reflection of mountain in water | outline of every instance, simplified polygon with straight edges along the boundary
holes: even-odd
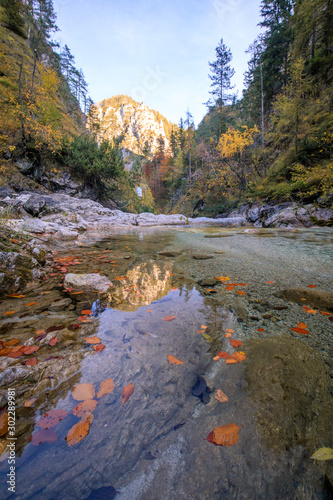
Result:
[[[136,311],[139,307],[149,305],[154,301],[160,299],[168,293],[172,288],[172,284],[170,279],[172,264],[168,262],[147,261],[137,266],[127,272],[128,279],[120,281],[115,281],[111,293],[112,308],[124,311]]]

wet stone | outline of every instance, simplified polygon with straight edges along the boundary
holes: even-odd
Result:
[[[193,259],[198,260],[204,260],[213,259],[214,257],[213,255],[203,254],[196,254],[192,256]]]

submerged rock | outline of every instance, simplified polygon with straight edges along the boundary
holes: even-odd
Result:
[[[280,291],[276,292],[274,295],[279,298],[290,301],[295,302],[302,305],[309,305],[317,308],[323,311],[333,312],[333,292],[326,291],[322,290],[310,289],[311,288],[301,289],[296,288],[294,289],[287,289]],[[305,297],[306,301],[303,300]]]
[[[65,276],[64,285],[65,288],[74,288],[79,290],[88,291],[97,291],[105,293],[112,285],[109,278],[102,276],[97,273],[89,274],[78,274],[70,273]]]

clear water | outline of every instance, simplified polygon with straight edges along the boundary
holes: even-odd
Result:
[[[68,272],[89,273],[96,271],[109,277],[114,285],[106,298],[94,293],[74,294],[63,292],[61,287],[62,271],[27,291],[23,299],[5,298],[0,304],[0,340],[16,338],[22,343],[34,337],[37,331],[61,325],[61,330],[53,332],[61,341],[51,348],[45,339],[32,344],[40,345],[35,366],[31,367],[27,378],[10,383],[16,390],[16,497],[24,499],[65,499],[110,498],[131,499],[303,498],[329,498],[329,487],[322,468],[309,459],[309,452],[302,445],[278,453],[266,445],[257,422],[257,408],[247,392],[243,374],[245,362],[228,367],[222,361],[214,362],[212,358],[219,350],[234,352],[225,336],[226,329],[234,329],[233,337],[246,343],[248,339],[278,337],[285,333],[312,347],[330,369],[332,346],[332,323],[326,315],[306,313],[302,305],[275,297],[276,291],[293,288],[307,289],[314,284],[317,290],[332,291],[332,229],[318,229],[288,231],[270,230],[248,232],[238,229],[177,229],[118,231],[106,237],[91,234],[81,237],[81,246],[58,249],[58,257],[72,255],[79,261],[77,265],[68,267]],[[66,441],[67,432],[80,420],[71,413],[78,403],[72,396],[74,384],[91,383],[97,391],[101,382],[110,378],[115,382],[114,391],[98,400],[88,435],[79,443],[69,447]],[[29,439],[37,430],[36,421],[49,410],[64,409],[69,414],[53,428],[57,435],[57,441],[34,446]],[[230,448],[214,446],[205,439],[215,426],[227,423],[242,425],[239,442]],[[213,393],[207,406],[190,393],[199,375],[203,375],[211,388],[224,390],[230,402],[222,404],[216,401]],[[97,316],[77,330],[68,330],[67,325],[77,323],[82,310],[89,309],[99,300],[102,304]],[[8,470],[5,437],[1,437],[0,472],[2,476],[1,498],[11,498],[5,483]],[[96,334],[106,348],[96,353],[84,338]],[[229,282],[245,284],[229,291],[224,284],[215,285],[215,277],[230,277]],[[22,358],[12,359],[0,357],[2,371],[15,365],[21,368]],[[122,388],[134,383],[134,392],[124,405],[121,400]],[[312,335],[303,335],[289,330],[304,321]],[[184,362],[181,366],[169,363],[167,355],[172,355]],[[23,402],[36,397],[34,405],[28,408]],[[64,297],[69,299],[65,305],[57,307]],[[160,251],[170,251],[172,256],[160,255]],[[176,316],[172,321],[163,321],[166,316]],[[7,388],[5,384],[0,393],[3,397]],[[13,310],[14,314],[7,316],[2,314]],[[240,296],[235,290],[246,292]]]

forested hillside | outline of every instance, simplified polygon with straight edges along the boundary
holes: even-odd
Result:
[[[54,34],[58,31],[52,0],[1,0],[0,24],[0,119],[1,183],[19,189],[42,186],[55,189],[55,178],[65,171],[81,182],[80,195],[94,197],[134,211],[181,212],[191,215],[199,209],[212,216],[230,209],[243,202],[268,201],[298,201],[332,203],[330,196],[333,184],[332,144],[333,132],[332,110],[333,70],[333,5],[331,0],[262,0],[260,10],[260,33],[248,49],[248,69],[244,76],[245,91],[239,100],[234,94],[232,81],[234,73],[232,50],[222,37],[208,65],[207,89],[210,93],[206,115],[196,129],[190,110],[185,111],[177,126],[172,124],[156,111],[152,111],[143,103],[137,103],[127,96],[115,96],[95,105],[88,94],[88,86],[82,70],[76,68],[74,58],[68,46],[60,47],[54,42]],[[140,200],[135,192],[139,186],[144,196]]]

